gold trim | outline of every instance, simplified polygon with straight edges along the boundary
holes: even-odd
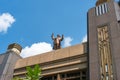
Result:
[[[113,74],[112,63],[112,59],[110,49],[110,44],[108,31],[108,27],[106,26],[102,26],[104,27],[100,27],[97,29],[98,33],[98,46],[99,50],[100,62],[100,67],[101,65],[100,70],[101,76],[101,80],[113,80]]]

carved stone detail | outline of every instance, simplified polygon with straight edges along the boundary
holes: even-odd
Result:
[[[110,48],[110,42],[109,38],[108,27],[106,26],[102,26],[104,27],[101,27],[97,29],[98,33],[98,46],[99,50],[100,62],[100,68],[101,80],[113,80],[113,75],[112,60]]]

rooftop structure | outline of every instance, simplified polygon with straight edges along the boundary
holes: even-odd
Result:
[[[81,79],[79,78],[84,79],[86,79],[87,63],[87,58],[86,54],[88,52],[85,50],[86,44],[80,44],[73,46],[57,50],[34,56],[22,59],[19,59],[16,64],[14,70],[14,76],[17,76],[24,77],[26,72],[26,66],[34,66],[35,64],[39,64],[41,66],[42,70],[42,77],[43,75],[42,79],[44,80],[46,80],[50,79],[50,80],[54,78],[54,80],[59,78],[60,80],[63,79]],[[83,73],[84,75],[81,74]],[[70,75],[71,73],[71,77]],[[72,75],[73,73],[73,77]],[[77,75],[74,75],[75,74]]]

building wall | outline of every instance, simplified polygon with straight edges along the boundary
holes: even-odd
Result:
[[[120,46],[120,42],[119,44],[120,38],[120,27],[118,23],[119,17],[116,12],[116,10],[119,10],[119,8],[115,9],[115,6],[118,6],[116,2],[115,4],[114,1],[111,1],[107,2],[103,4],[102,4],[90,9],[88,12],[88,32],[89,52],[88,50],[89,54],[89,80],[107,80],[113,80],[114,77],[114,80],[119,80],[120,73],[119,75],[119,73],[120,71],[118,67],[120,67],[120,64],[118,64],[120,60],[120,54],[119,56],[120,48],[119,50]],[[104,35],[103,33],[102,35],[104,39],[105,34],[107,33],[106,41],[108,41],[108,47],[105,49],[108,51],[101,52],[102,50],[101,51],[99,43],[100,44],[105,42],[104,40],[100,40],[100,36],[101,34],[99,33],[99,29],[104,27],[107,26],[107,29]],[[105,71],[108,69],[105,69],[102,71],[101,67],[102,65],[102,63],[110,63],[112,68],[107,71],[109,72]],[[103,78],[102,72],[104,72],[105,72],[105,75],[107,74],[110,73],[111,75],[112,76],[108,76],[108,79],[107,78],[107,76],[105,76]],[[106,57],[101,57],[101,54],[108,57],[108,58],[108,59],[104,58]],[[104,44],[101,48],[105,47]],[[108,60],[110,61],[105,62],[105,60]],[[111,57],[110,60],[109,57],[110,56]],[[104,68],[106,67],[105,65]],[[101,43],[99,42],[101,41]],[[108,53],[109,55],[109,56],[108,56]],[[101,59],[102,58],[104,59]],[[110,72],[111,71],[113,72]]]
[[[79,71],[85,70],[86,73],[87,63],[87,51],[85,51],[85,47],[87,47],[83,44],[78,44],[80,45],[77,45],[61,49],[49,52],[42,54],[41,54],[34,56],[18,60],[16,64],[14,72],[14,76],[19,76],[24,77],[24,76],[26,72],[25,67],[28,66],[32,66],[36,64],[40,64],[40,65],[42,69],[42,76],[45,77],[52,75],[60,75],[64,73],[68,73],[72,71],[72,72],[76,71],[81,72]]]
[[[16,61],[21,58],[20,56],[15,53],[11,51],[9,51],[5,53],[0,55],[0,80],[11,80],[13,76],[13,73]]]

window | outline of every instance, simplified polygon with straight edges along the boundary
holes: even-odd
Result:
[[[102,4],[96,7],[96,15],[98,16],[104,14],[108,12],[107,4],[105,3],[103,4]]]

